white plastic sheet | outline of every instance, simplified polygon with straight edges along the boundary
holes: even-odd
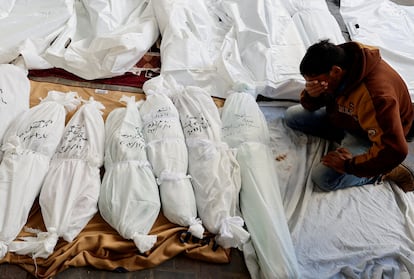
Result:
[[[18,67],[10,64],[0,64],[0,117],[1,121],[0,130],[0,163],[3,155],[1,150],[3,138],[3,136],[11,122],[21,113],[29,109],[30,91],[30,83],[26,71],[25,71]]]
[[[221,112],[223,139],[231,147],[237,149],[237,160],[240,166],[241,178],[240,205],[241,211],[251,238],[260,269],[260,275],[249,269],[252,278],[300,278],[299,269],[280,193],[278,177],[274,169],[275,162],[270,147],[270,137],[265,118],[252,95],[243,91],[249,91],[247,87],[246,90],[239,89],[240,92],[231,93],[225,102]],[[248,267],[252,264],[249,259],[248,251],[244,251]]]
[[[0,58],[0,63],[13,63],[18,64],[27,69],[45,69],[55,67],[61,68],[85,79],[94,79],[111,77],[123,74],[131,69],[143,56],[159,37],[158,26],[152,8],[152,1],[144,0],[137,1],[131,0],[81,0],[42,0],[41,4],[37,1],[14,0],[13,8],[0,6]]]
[[[251,235],[243,227],[245,222],[239,215],[238,199],[240,188],[240,169],[233,153],[221,139],[221,122],[218,109],[213,100],[207,92],[197,87],[188,87],[181,89],[177,87],[177,93],[172,96],[173,103],[177,108],[187,145],[189,157],[189,173],[192,179],[199,217],[208,231],[216,235],[216,242],[224,248],[235,247],[241,249]]]
[[[393,183],[386,182],[382,184],[353,187],[332,192],[322,192],[314,187],[309,174],[313,167],[327,151],[328,143],[324,140],[292,130],[284,125],[282,103],[275,104],[262,102],[260,106],[267,120],[271,138],[271,147],[275,161],[275,167],[284,203],[301,276],[305,279],[324,278],[340,279],[347,278],[363,279],[368,278],[376,279],[391,278],[400,279],[411,278],[414,273],[414,194],[405,193]]]
[[[297,28],[306,48],[322,39],[329,39],[332,43],[337,44],[344,43],[345,41],[338,23],[329,10],[327,5],[326,0],[288,0],[284,2]]]
[[[0,4],[0,19],[9,15],[10,12],[13,8],[16,1],[17,0],[9,0],[7,1],[1,1]]]
[[[19,254],[30,255],[34,258],[48,258],[53,252],[59,237],[63,237],[67,242],[72,242],[90,220],[98,212],[98,200],[101,182],[100,177],[100,168],[103,164],[105,132],[101,109],[104,109],[103,104],[92,99],[85,102],[72,117],[65,128],[62,139],[52,159],[40,193],[39,201],[44,222],[47,232],[37,231],[37,237],[24,237],[19,241],[15,241],[10,244],[9,250]]]
[[[146,99],[140,109],[144,124],[143,132],[147,145],[147,151],[148,159],[151,164],[159,186],[160,195],[162,208],[164,216],[171,222],[183,226],[189,227],[188,231],[197,238],[203,238],[204,229],[199,218],[197,218],[197,210],[194,192],[190,177],[187,173],[188,169],[188,153],[186,144],[177,109],[166,94],[151,92],[146,92]]]
[[[17,236],[27,221],[28,215],[35,199],[39,193],[45,176],[49,168],[50,160],[54,153],[62,137],[65,125],[66,110],[70,111],[76,108],[79,103],[77,96],[74,92],[64,93],[56,91],[50,91],[45,99],[42,100],[40,104],[19,115],[6,132],[4,139],[3,151],[5,151],[3,159],[0,165],[0,257],[3,258],[8,250],[8,246]]]
[[[343,18],[352,40],[366,44],[375,46],[379,48],[383,59],[391,65],[402,77],[407,84],[412,100],[414,100],[414,77],[413,73],[414,57],[414,7],[412,3],[411,6],[401,5],[389,0],[369,0],[365,1],[355,0],[345,0],[340,2],[340,12]]]
[[[106,78],[123,74],[132,68],[143,56],[159,37],[158,26],[152,8],[152,1],[142,0],[137,1],[131,0],[84,0],[75,2],[75,11],[65,28],[49,48],[45,52],[44,58],[51,64],[56,67],[62,68],[85,79]]]
[[[42,56],[46,48],[50,46],[51,42],[62,32],[67,22],[73,15],[74,0],[42,0],[41,4],[37,1],[14,0],[14,6],[6,16],[0,19],[0,26],[2,26],[0,33],[0,63],[10,63],[21,55],[26,62],[27,68],[49,68],[52,66]],[[11,2],[9,0],[0,2]]]
[[[173,1],[165,0],[153,2],[156,17],[160,23],[162,37],[161,48],[162,61],[161,76],[170,75],[179,83],[185,86],[195,86],[205,89],[210,95],[225,98],[228,91],[238,82],[248,82],[256,85],[257,90],[256,94],[279,98],[298,99],[298,93],[303,85],[303,79],[299,73],[298,65],[305,52],[305,46],[292,19],[281,1],[252,1],[248,0],[238,1],[227,0],[223,1],[191,1],[187,0]]]
[[[147,157],[145,140],[142,133],[143,125],[135,98],[134,96],[120,98],[127,103],[127,108],[118,108],[110,112],[106,120],[105,127],[106,134],[105,143],[105,170],[98,204],[101,215],[123,238],[133,240],[139,251],[143,253],[151,249],[157,240],[157,235],[148,235],[159,214],[161,204],[156,180]]]

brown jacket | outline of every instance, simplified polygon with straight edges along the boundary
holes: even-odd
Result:
[[[350,132],[365,136],[372,142],[372,146],[367,153],[355,156],[350,160],[346,162],[346,172],[361,177],[370,177],[388,172],[402,162],[408,154],[408,146],[405,138],[412,124],[414,115],[412,102],[406,84],[395,70],[388,65],[381,57],[378,49],[370,47],[354,42],[349,42],[341,45],[345,51],[350,64],[347,68],[347,73],[339,89],[333,94],[324,95],[317,98],[310,97],[304,90],[301,95],[301,103],[305,109],[314,110],[326,106],[329,118],[333,125],[340,127]]]

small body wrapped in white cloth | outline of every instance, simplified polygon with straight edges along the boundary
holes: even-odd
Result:
[[[29,109],[30,91],[30,83],[25,70],[11,64],[0,64],[0,117],[1,121],[0,130],[0,163],[2,158],[3,153],[1,149],[4,134],[11,123],[19,114]]]
[[[204,229],[201,224],[201,220],[197,218],[197,210],[194,192],[190,177],[187,173],[188,169],[188,152],[177,109],[167,95],[151,91],[147,93],[146,101],[141,106],[140,110],[144,125],[143,133],[147,144],[147,154],[157,180],[159,187],[162,208],[164,216],[171,222],[183,226],[189,226],[188,231],[197,238],[203,238]]]
[[[221,122],[218,109],[210,95],[202,89],[197,87],[187,87],[171,96],[173,101],[180,115],[180,119],[187,145],[189,157],[189,173],[192,178],[199,217],[208,231],[216,235],[216,242],[224,248],[235,247],[242,249],[244,243],[248,241],[250,235],[243,227],[245,222],[239,215],[238,202],[240,187],[240,171],[239,166],[233,153],[221,139]]]
[[[39,201],[44,222],[47,232],[38,232],[37,237],[23,237],[21,241],[15,241],[10,244],[10,250],[18,254],[28,254],[35,258],[48,258],[53,252],[59,237],[71,243],[75,238],[98,211],[98,201],[101,183],[100,178],[100,168],[103,164],[105,131],[102,113],[103,105],[92,98],[84,103],[66,125],[61,142],[53,156],[40,193]]]
[[[3,160],[0,165],[0,258],[4,257],[8,250],[8,245],[16,238],[26,222],[31,208],[40,191],[44,179],[49,167],[50,161],[62,137],[65,126],[65,119],[67,111],[75,110],[80,102],[75,92],[66,93],[55,91],[50,91],[45,99],[39,104],[19,115],[9,127],[5,134],[3,147],[4,155]]]
[[[107,117],[105,125],[105,170],[98,204],[100,212],[105,221],[118,231],[123,238],[133,240],[139,251],[143,253],[151,249],[157,240],[157,235],[148,235],[159,214],[161,205],[158,189],[154,175],[147,157],[145,140],[142,133],[143,126],[139,109],[134,97],[124,97],[120,100],[127,103],[127,107],[114,109]]]
[[[254,273],[249,266],[250,262],[246,259],[246,263],[253,278],[300,278],[298,265],[284,210],[277,177],[273,167],[274,161],[269,144],[270,138],[266,120],[255,99],[252,95],[242,92],[235,92],[228,95],[221,112],[221,117],[223,125],[223,139],[231,147],[237,148],[237,159],[240,165],[241,177],[240,206],[243,217],[246,223],[257,258],[260,275]],[[252,257],[245,254],[245,258]]]

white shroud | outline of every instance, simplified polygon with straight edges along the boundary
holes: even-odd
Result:
[[[132,239],[140,252],[143,253],[151,249],[157,240],[157,235],[148,235],[159,214],[161,204],[155,177],[148,161],[145,148],[146,144],[142,132],[142,120],[134,97],[124,97],[120,100],[127,102],[127,107],[114,109],[107,117],[105,127],[106,134],[105,145],[105,173],[103,178],[99,200],[99,209],[103,218],[126,239]]]

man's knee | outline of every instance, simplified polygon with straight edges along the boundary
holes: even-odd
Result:
[[[301,105],[294,105],[287,108],[284,115],[284,118],[286,125],[292,128],[293,128],[297,127],[296,122],[297,124],[298,118],[298,116],[303,109]]]
[[[323,191],[327,192],[337,190],[338,186],[338,184],[333,182],[333,181],[326,176],[325,176],[318,174],[312,173],[311,178],[315,186],[316,186]]]

